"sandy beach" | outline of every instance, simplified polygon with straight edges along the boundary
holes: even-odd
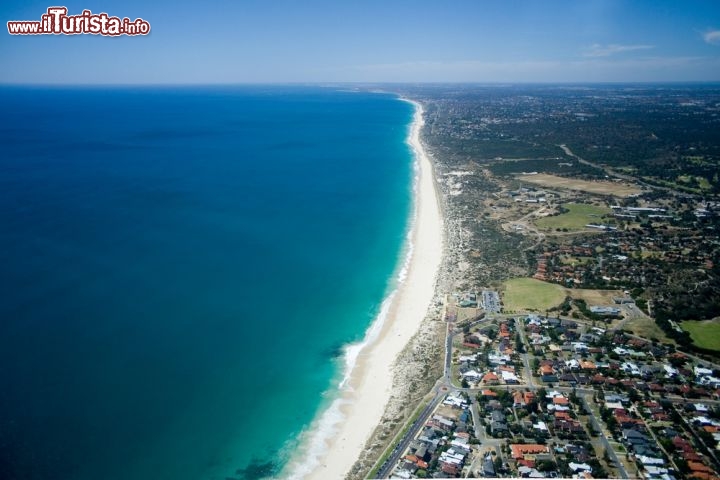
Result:
[[[406,266],[406,277],[398,287],[388,306],[387,315],[379,332],[371,333],[366,345],[359,351],[357,360],[335,405],[335,411],[326,412],[324,421],[332,431],[332,435],[323,440],[321,445],[315,445],[314,453],[318,458],[318,465],[310,472],[304,472],[300,476],[312,479],[343,478],[351,468],[362,452],[365,444],[380,421],[393,386],[393,367],[397,357],[420,327],[434,295],[436,274],[442,258],[442,222],[435,189],[432,166],[420,143],[420,133],[423,123],[422,106],[412,101],[416,110],[408,141],[414,151],[418,168],[415,198],[415,219],[410,236],[412,243],[412,253]]]

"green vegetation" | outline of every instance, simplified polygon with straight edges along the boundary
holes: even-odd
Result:
[[[561,158],[556,155],[548,159],[531,159],[519,160],[515,159],[499,160],[495,160],[489,167],[490,171],[495,175],[502,176],[506,176],[528,172],[541,172],[551,174],[584,178],[603,178],[604,172],[597,168],[575,161],[566,155],[558,148],[556,153],[564,155]]]
[[[626,330],[644,338],[655,338],[664,342],[672,342],[672,340],[668,337],[663,329],[650,317],[643,316],[641,317],[636,317],[632,318],[625,323],[625,328]]]
[[[503,283],[505,288],[503,302],[505,311],[512,311],[531,310],[544,311],[561,304],[565,298],[565,291],[561,286],[544,282],[539,280],[528,278],[516,278]]]
[[[694,344],[702,348],[711,350],[720,351],[720,320],[716,319],[715,320],[695,321],[684,321],[680,323],[681,327],[690,334]]]
[[[603,223],[602,216],[610,213],[610,208],[586,204],[576,204],[572,203],[563,205],[563,207],[566,212],[559,215],[538,219],[535,223],[537,227],[545,230],[564,229],[577,231],[585,228],[588,223]]]
[[[560,258],[561,263],[564,265],[569,265],[573,266],[580,265],[585,265],[595,260],[591,257],[577,257],[568,255]]]

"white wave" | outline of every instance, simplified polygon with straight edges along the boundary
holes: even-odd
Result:
[[[400,267],[392,277],[390,293],[384,298],[378,313],[366,331],[362,340],[345,346],[343,350],[343,366],[342,377],[336,388],[325,392],[325,396],[333,399],[330,403],[310,425],[307,429],[303,430],[295,443],[299,445],[279,477],[290,480],[301,480],[319,467],[327,445],[338,432],[338,426],[346,419],[341,408],[350,402],[342,397],[342,393],[352,391],[349,382],[361,352],[377,338],[386,320],[398,289],[406,280],[414,251],[413,234],[416,225],[418,209],[417,201],[420,175],[419,153],[411,141],[416,129],[420,129],[422,125],[422,112],[420,104],[401,98],[400,100],[414,104],[415,113],[405,142],[413,149],[413,171],[412,190],[413,206],[405,242],[400,256],[403,260]]]

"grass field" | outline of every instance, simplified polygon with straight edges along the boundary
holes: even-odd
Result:
[[[695,321],[684,321],[679,323],[682,328],[689,333],[695,345],[702,348],[718,351],[720,351],[720,319],[713,319],[715,320]]]
[[[504,293],[503,298],[504,310],[514,312],[528,310],[534,310],[539,312],[543,312],[547,309],[560,305],[565,300],[565,290],[561,286],[529,278],[519,278],[510,280],[504,282]]]
[[[589,306],[596,305],[613,305],[613,297],[623,297],[624,295],[623,291],[619,290],[607,290],[585,289],[565,289],[566,294],[574,299],[584,299]]]
[[[592,257],[578,257],[567,255],[560,257],[560,260],[563,265],[570,265],[574,266],[579,265],[585,265],[590,262],[594,260]]]
[[[547,174],[537,174],[535,175],[518,175],[517,178],[522,181],[552,188],[560,188],[580,191],[593,194],[606,195],[612,195],[620,197],[627,197],[641,192],[641,189],[636,186],[620,182],[598,181],[589,181],[571,178],[560,177]]]
[[[638,336],[649,339],[656,339],[663,342],[674,343],[655,322],[654,319],[647,317],[637,317],[629,320],[625,323],[624,328],[625,330],[629,331]]]
[[[570,211],[560,215],[541,218],[535,221],[536,226],[541,229],[548,230],[554,230],[558,228],[574,231],[583,230],[588,223],[603,223],[601,216],[610,213],[610,208],[585,204],[572,204],[565,204],[562,206]]]

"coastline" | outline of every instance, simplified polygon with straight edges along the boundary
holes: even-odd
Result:
[[[304,460],[287,465],[288,478],[306,478],[313,479],[345,477],[359,458],[377,426],[381,423],[386,406],[393,393],[396,363],[403,350],[422,325],[435,294],[435,284],[443,253],[443,226],[431,163],[420,142],[420,132],[424,122],[422,106],[416,102],[401,98],[414,106],[415,110],[407,141],[413,152],[415,173],[412,223],[405,249],[404,264],[397,274],[397,288],[384,301],[378,316],[368,330],[362,343],[348,346],[345,353],[345,373],[338,396],[321,415],[312,427],[311,436],[305,439]]]

